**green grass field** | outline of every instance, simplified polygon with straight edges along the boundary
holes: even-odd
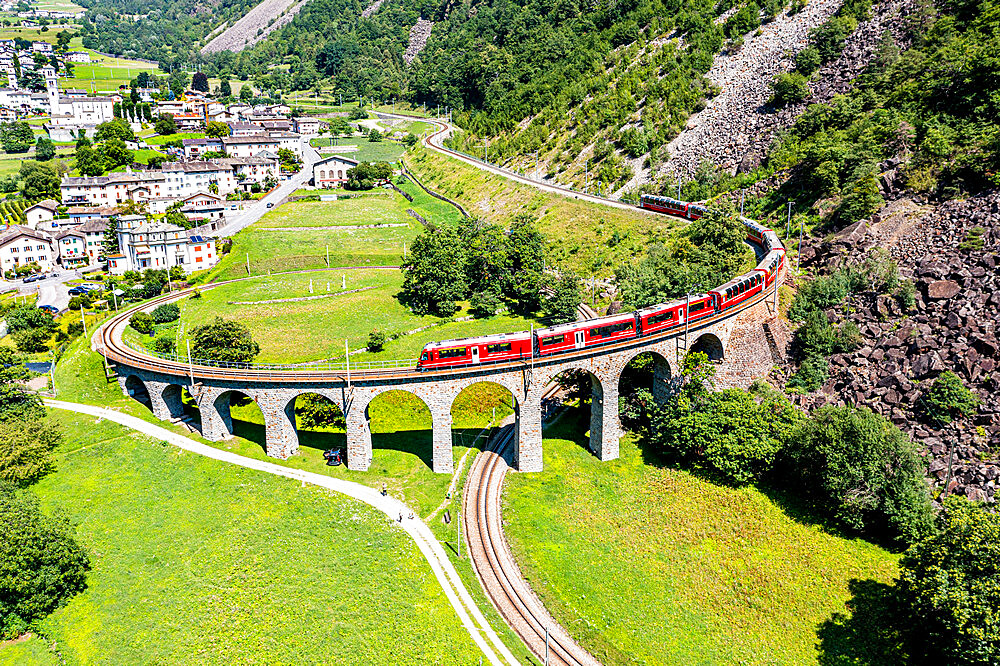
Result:
[[[182,132],[174,134],[162,135],[151,134],[151,135],[142,137],[142,140],[151,145],[163,145],[172,141],[180,141],[186,139],[205,138],[206,134],[197,132]]]
[[[419,145],[406,154],[404,162],[429,188],[460,202],[473,217],[507,225],[517,214],[526,214],[539,221],[539,226],[549,240],[548,255],[549,261],[565,266],[584,276],[608,276],[624,262],[631,262],[643,254],[649,245],[668,238],[680,223],[670,218],[633,210],[622,210],[576,200],[561,195],[544,193],[532,188],[486,172],[430,151]]]
[[[189,454],[111,423],[56,412],[68,435],[56,454],[57,471],[35,486],[46,510],[64,510],[78,525],[78,536],[93,558],[87,589],[41,623],[42,632],[69,663],[418,663],[473,664],[479,655],[415,545],[394,523],[366,506],[331,492]],[[46,653],[39,638],[14,646],[13,660],[38,657],[41,664],[61,661]],[[0,649],[0,660],[11,661],[6,649]]]
[[[309,141],[315,147],[322,147],[334,145],[341,146],[356,146],[357,150],[348,152],[336,153],[351,159],[359,161],[378,162],[378,161],[397,162],[405,150],[404,146],[396,142],[385,140],[374,143],[363,137],[343,137],[335,139],[328,137],[322,137]]]
[[[586,451],[582,438],[585,418],[568,414],[546,434],[543,473],[509,475],[504,498],[504,517],[511,546],[529,582],[558,621],[604,664],[740,663],[745,664],[799,664],[816,662],[816,629],[835,612],[843,611],[851,578],[891,581],[896,572],[895,556],[864,541],[839,538],[785,512],[780,504],[754,488],[724,488],[684,473],[644,463],[644,453],[626,438],[622,440],[620,460],[602,463]]]
[[[387,224],[418,224],[416,220],[405,212],[407,201],[392,191],[383,194],[353,198],[343,198],[330,202],[294,202],[286,204],[265,214],[259,222],[260,228],[362,225]]]

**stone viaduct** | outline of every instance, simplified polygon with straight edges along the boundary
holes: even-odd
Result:
[[[677,377],[686,348],[707,353],[718,365],[717,382],[722,386],[746,385],[769,370],[781,356],[787,336],[775,323],[773,290],[769,289],[745,308],[710,320],[664,337],[644,338],[549,358],[535,358],[533,363],[507,364],[422,373],[410,370],[384,373],[331,373],[318,377],[292,372],[274,373],[248,371],[219,372],[219,368],[166,363],[123,346],[120,333],[128,314],[111,319],[94,336],[94,347],[112,363],[123,391],[148,403],[157,418],[168,420],[184,415],[183,391],[188,391],[199,407],[202,437],[217,442],[234,436],[229,401],[234,394],[243,394],[257,403],[264,417],[267,456],[286,459],[298,451],[295,411],[296,398],[308,394],[322,395],[341,407],[346,419],[347,463],[350,470],[367,470],[373,459],[369,405],[378,395],[399,389],[420,397],[432,414],[433,472],[452,473],[452,405],[462,390],[481,382],[492,382],[506,388],[512,396],[517,434],[515,465],[521,471],[533,472],[542,470],[542,401],[547,388],[558,375],[573,370],[588,373],[592,386],[590,450],[603,461],[617,458],[620,433],[618,406],[620,378],[625,367],[640,354],[651,353],[654,359],[654,395],[665,397],[672,378]]]

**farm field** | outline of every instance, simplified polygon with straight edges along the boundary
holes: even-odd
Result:
[[[356,146],[357,150],[340,153],[328,153],[331,154],[340,154],[353,160],[373,162],[386,161],[391,163],[397,162],[405,151],[404,145],[388,140],[373,142],[364,137],[342,137],[334,139],[327,137],[310,140],[311,145],[318,147],[335,145],[340,146]],[[329,154],[323,153],[324,158]]]
[[[586,419],[578,414],[568,414],[545,434],[544,473],[509,475],[503,500],[508,539],[525,576],[556,619],[604,664],[663,663],[816,663],[816,629],[835,612],[843,612],[850,579],[892,580],[896,573],[896,556],[864,541],[841,538],[786,513],[779,502],[755,489],[720,487],[684,472],[661,468],[644,461],[648,455],[629,438],[622,439],[620,460],[602,463],[591,455],[582,440]]]
[[[57,470],[35,487],[46,511],[63,510],[78,524],[78,535],[93,557],[88,589],[40,624],[42,632],[71,663],[176,663],[196,654],[206,662],[263,663],[377,661],[390,654],[406,663],[469,664],[479,656],[415,545],[395,524],[366,506],[336,494],[186,453],[111,423],[55,412],[67,430],[66,442],[56,451]],[[15,647],[15,658],[41,655],[47,661],[39,638]],[[6,648],[0,648],[0,660],[9,661]]]
[[[176,134],[163,135],[151,134],[147,136],[142,136],[141,139],[151,145],[163,145],[169,142],[176,141],[181,141],[185,139],[205,138],[206,134],[198,132],[181,132]]]
[[[412,224],[417,221],[405,212],[407,202],[392,191],[350,198],[340,198],[333,202],[291,202],[269,212],[260,220],[260,228],[336,226],[390,224]]]
[[[61,89],[78,88],[90,91],[105,92],[117,90],[120,85],[128,85],[130,81],[142,71],[148,71],[160,76],[164,74],[156,65],[128,59],[104,56],[88,49],[93,62],[75,64],[73,72],[74,76],[70,78],[59,79]]]
[[[561,195],[545,193],[429,151],[419,144],[406,154],[404,162],[426,186],[463,204],[470,215],[490,222],[506,223],[519,214],[526,214],[539,221],[539,226],[549,240],[548,257],[550,261],[571,269],[581,275],[608,276],[623,262],[640,257],[651,244],[665,240],[682,223],[669,218],[639,211],[615,209],[572,199]]]

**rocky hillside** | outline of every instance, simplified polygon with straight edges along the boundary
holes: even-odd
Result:
[[[830,241],[803,252],[804,265],[822,272],[854,258],[863,257],[875,246],[885,246],[899,262],[902,275],[917,283],[915,311],[905,313],[889,295],[862,294],[853,296],[844,306],[827,311],[829,320],[849,319],[857,324],[865,340],[854,352],[831,357],[831,376],[822,389],[799,400],[805,407],[846,403],[864,405],[887,416],[923,446],[929,456],[928,474],[940,488],[981,501],[995,502],[1000,471],[1000,344],[997,339],[1000,314],[1000,192],[992,191],[966,200],[930,205],[907,198],[898,200],[868,221],[862,221]],[[982,401],[977,416],[942,427],[923,417],[920,399],[935,378],[947,369],[957,374]]]
[[[216,53],[222,51],[238,52],[264,39],[272,32],[290,22],[308,0],[262,0],[259,4],[232,25],[213,38],[201,50],[202,54]]]

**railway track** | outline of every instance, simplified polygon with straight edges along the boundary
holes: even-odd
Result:
[[[585,650],[576,644],[564,629],[555,622],[524,580],[511,554],[503,533],[500,498],[508,466],[505,456],[510,453],[515,427],[509,424],[499,433],[491,447],[476,457],[465,486],[463,498],[463,526],[473,567],[488,597],[504,619],[536,657],[544,663],[562,666],[596,666],[600,663]],[[545,395],[554,394],[559,388],[554,386]]]

